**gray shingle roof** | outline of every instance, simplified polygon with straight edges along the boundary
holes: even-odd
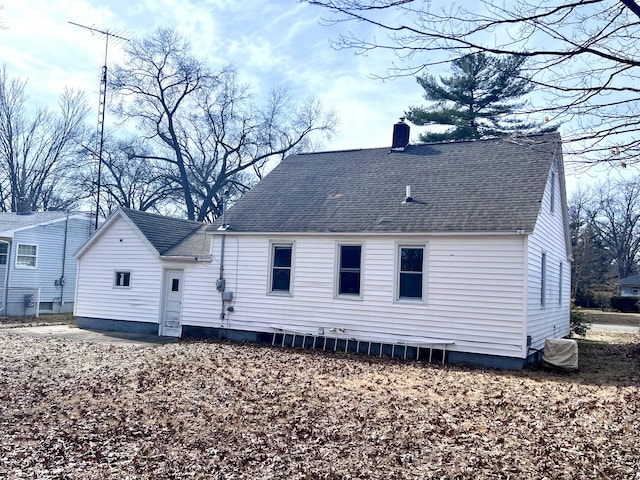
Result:
[[[623,286],[636,286],[640,285],[640,274],[637,274],[632,276],[624,278],[625,279],[620,280],[620,284]]]
[[[0,213],[0,233],[43,223],[49,222],[55,220],[64,218],[67,216],[67,212],[63,211],[47,211],[43,212],[34,212],[24,215],[19,215],[14,212],[10,213],[6,212]]]
[[[174,218],[125,208],[121,208],[122,212],[129,218],[157,251],[160,255],[181,256],[198,256],[204,252],[208,253],[208,245],[204,245],[199,239],[200,235],[194,235],[199,232],[203,234],[208,225],[198,222]]]
[[[556,133],[533,136],[409,146],[404,152],[389,152],[388,148],[369,149],[293,155],[287,158],[228,210],[227,222],[233,232],[463,232],[532,231],[536,221],[552,161],[562,162],[560,136]],[[412,203],[404,203],[405,186],[411,186]]]

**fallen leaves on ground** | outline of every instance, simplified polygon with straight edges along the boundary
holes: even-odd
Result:
[[[428,479],[433,478],[640,479],[640,372],[638,336],[607,334],[609,343],[597,339],[587,342],[579,354],[589,368],[571,374],[535,369],[513,372],[435,365],[381,358],[201,341],[189,341],[145,348],[129,345],[93,344],[61,339],[39,339],[10,335],[0,336],[0,477],[14,479],[188,479]],[[610,355],[618,359],[608,371],[597,370],[598,355]]]

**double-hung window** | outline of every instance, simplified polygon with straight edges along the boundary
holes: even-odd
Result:
[[[399,246],[398,299],[423,299],[424,291],[424,246]]]
[[[8,244],[3,242],[0,242],[0,265],[5,265],[7,264],[8,250]]]
[[[339,261],[338,284],[338,295],[352,295],[359,296],[361,292],[361,275],[362,245],[339,245]]]
[[[23,244],[18,244],[16,260],[16,267],[21,268],[37,268],[37,245]]]
[[[270,292],[289,293],[291,289],[292,259],[292,252],[293,248],[291,244],[275,244],[272,248],[272,256],[271,279]]]

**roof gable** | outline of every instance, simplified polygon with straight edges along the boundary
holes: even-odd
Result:
[[[204,224],[200,222],[191,221],[138,211],[126,208],[121,208],[122,212],[127,216],[153,247],[161,256],[166,254],[171,249],[202,228]]]
[[[250,191],[228,210],[227,222],[233,232],[345,232],[514,232],[518,230],[532,231],[538,215],[549,171],[554,160],[561,162],[560,136],[554,133],[534,136],[408,146],[403,152],[392,152],[387,148],[356,150],[293,155],[287,158]],[[405,186],[410,186],[413,202],[405,202]]]
[[[106,221],[87,241],[75,254],[76,259],[80,257],[101,235],[118,218],[124,218],[138,232],[141,237],[158,256],[183,257],[191,257],[204,260],[209,254],[208,243],[204,237],[208,225],[200,222],[179,219],[120,207]]]

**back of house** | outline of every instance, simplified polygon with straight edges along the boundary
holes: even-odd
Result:
[[[220,221],[209,228],[205,242],[200,229],[177,242],[179,255],[162,255],[144,242],[148,235],[138,231],[137,248],[146,249],[153,259],[142,263],[137,253],[129,269],[121,262],[131,281],[124,290],[114,287],[113,271],[100,272],[89,260],[92,248],[99,248],[99,237],[79,255],[82,270],[86,261],[94,280],[101,276],[111,303],[95,299],[92,305],[80,301],[84,285],[80,282],[77,310],[93,326],[111,322],[111,328],[145,329],[163,334],[205,336],[339,350],[425,358],[517,369],[533,358],[548,337],[562,337],[569,333],[569,282],[571,253],[568,233],[561,142],[558,134],[410,146],[408,125],[396,125],[393,147],[293,155],[287,158],[228,210],[225,226]],[[112,308],[120,295],[140,304],[135,317]],[[110,246],[126,232],[113,230]],[[122,229],[136,228],[123,220]]]

